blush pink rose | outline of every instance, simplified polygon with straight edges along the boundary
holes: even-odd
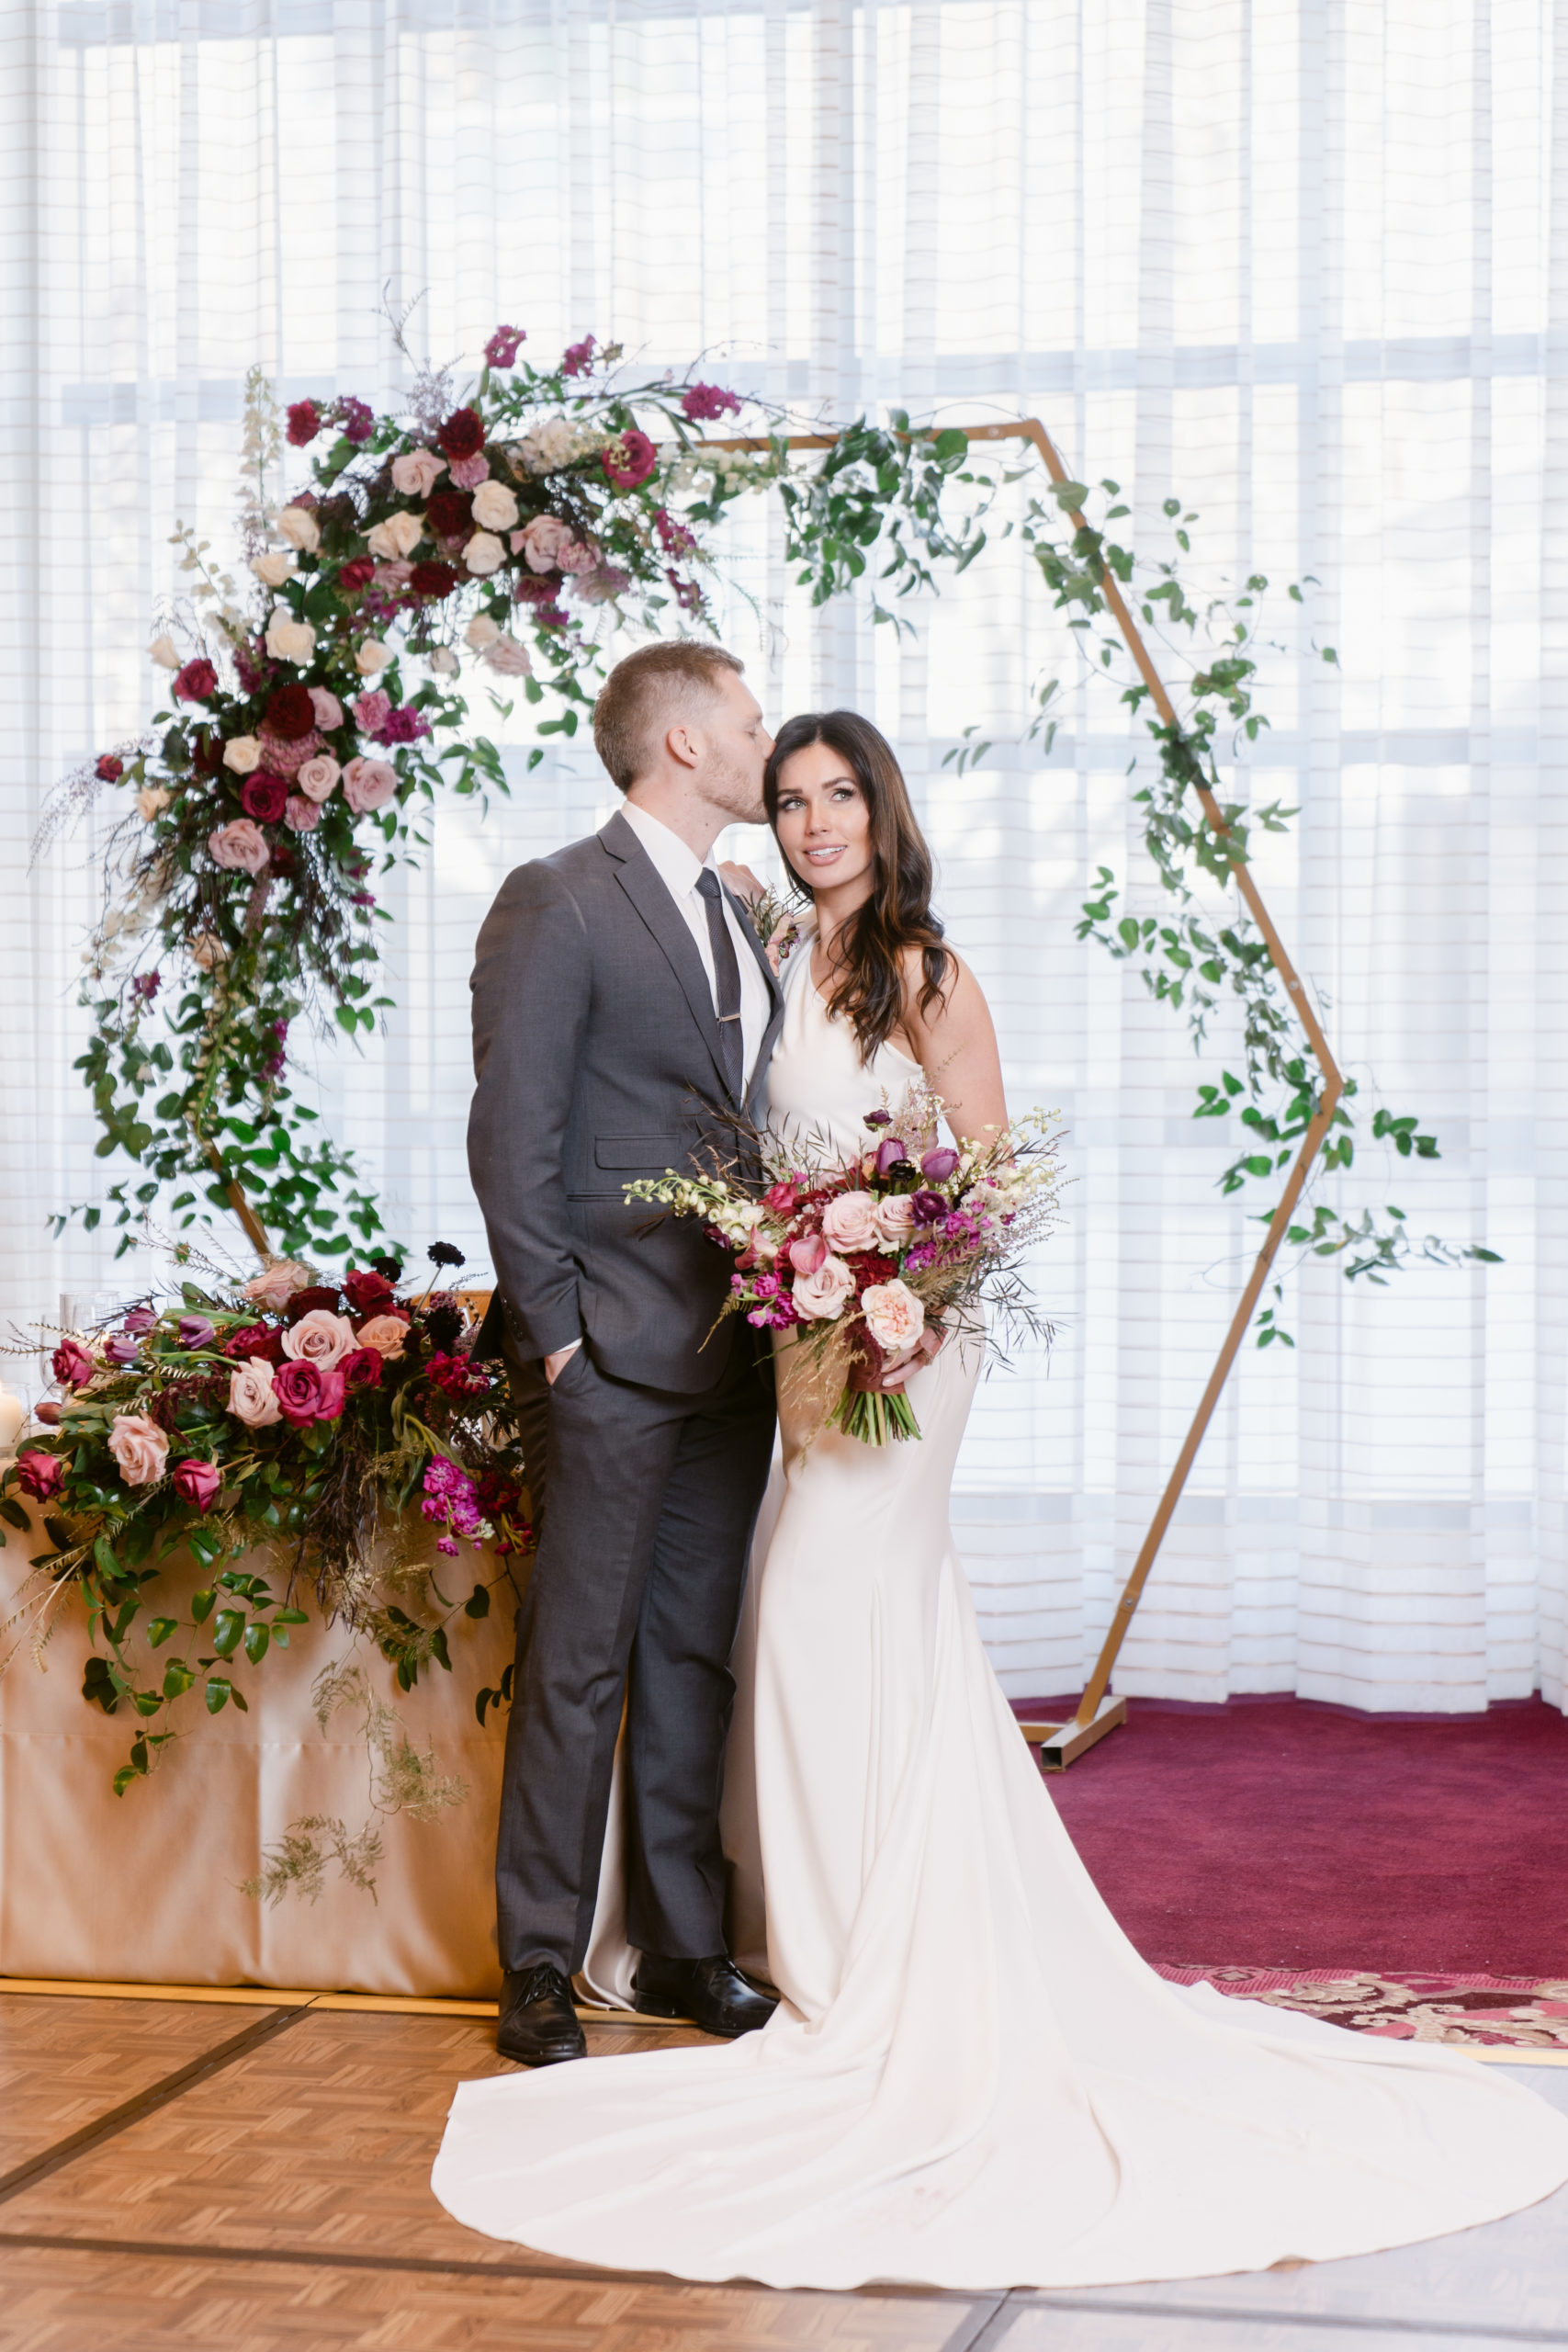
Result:
[[[598,567],[599,558],[596,550],[587,542],[573,538],[558,549],[556,559],[556,567],[568,576],[581,576],[593,572]]]
[[[391,477],[394,487],[402,495],[423,499],[427,497],[442,473],[446,470],[446,461],[426,448],[420,448],[401,455],[392,460]]]
[[[344,800],[355,814],[369,813],[382,807],[393,795],[398,781],[396,770],[389,763],[357,757],[348,763],[343,772],[343,788]]]
[[[854,1279],[852,1271],[841,1260],[829,1254],[814,1272],[795,1274],[790,1294],[798,1314],[805,1320],[838,1320],[853,1292]]]
[[[312,686],[308,689],[313,710],[317,729],[329,731],[341,728],[344,720],[343,707],[338,697],[328,690],[319,686]]]
[[[224,869],[243,871],[254,876],[261,874],[270,863],[270,851],[258,827],[249,819],[240,818],[214,830],[209,837],[209,850],[216,864]]]
[[[407,1317],[394,1313],[384,1313],[370,1317],[359,1328],[358,1340],[360,1347],[373,1349],[386,1361],[396,1361],[401,1358],[409,1325]]]
[[[174,1484],[177,1493],[205,1515],[218,1496],[222,1485],[222,1472],[217,1465],[193,1456],[185,1458],[177,1464],[174,1473]]]
[[[303,1316],[285,1335],[282,1343],[285,1355],[294,1360],[314,1363],[322,1372],[331,1371],[360,1344],[350,1320],[325,1308],[314,1308]]]
[[[909,1244],[913,1230],[913,1216],[909,1195],[890,1195],[877,1200],[874,1214],[879,1246],[889,1251],[898,1251]]]
[[[838,1195],[828,1203],[822,1217],[822,1236],[835,1250],[860,1251],[874,1248],[876,1239],[875,1202],[872,1195],[860,1190]]]
[[[316,802],[298,794],[291,794],[287,800],[284,812],[284,820],[289,829],[298,833],[308,833],[314,831],[320,823],[321,812]]]
[[[870,1286],[861,1295],[867,1329],[887,1354],[897,1354],[913,1348],[926,1328],[922,1303],[902,1281],[894,1279],[886,1283]]]
[[[164,1476],[169,1447],[167,1436],[146,1414],[115,1415],[107,1442],[124,1482],[130,1487],[153,1484]]]
[[[281,1419],[273,1386],[273,1367],[265,1358],[254,1357],[231,1372],[227,1410],[248,1428],[255,1429],[276,1424]]]
[[[560,550],[574,544],[574,535],[570,526],[552,516],[541,515],[534,518],[520,534],[520,548],[530,570],[542,574],[558,569]]]
[[[268,1266],[264,1272],[243,1285],[242,1295],[247,1300],[279,1313],[297,1292],[310,1285],[312,1278],[308,1272],[291,1261],[278,1261]]]
[[[489,461],[482,451],[470,457],[453,460],[451,467],[451,481],[460,490],[474,491],[490,478],[491,469]]]
[[[298,771],[295,780],[299,792],[318,804],[325,802],[337,784],[342,771],[337,761],[329,754],[320,753],[304,763]]]

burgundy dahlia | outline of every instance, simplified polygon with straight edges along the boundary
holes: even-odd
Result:
[[[457,411],[444,422],[437,431],[436,439],[445,456],[450,460],[459,461],[477,455],[483,447],[484,430],[482,419],[472,407],[465,407]]]
[[[432,531],[439,538],[450,538],[466,536],[471,527],[473,501],[470,493],[449,488],[439,488],[432,493],[426,504],[426,518]]]
[[[315,724],[315,713],[309,688],[297,682],[291,682],[277,688],[269,697],[263,729],[277,738],[288,741],[298,740],[311,732]]]
[[[443,599],[454,593],[458,584],[459,575],[454,566],[436,560],[424,560],[414,564],[408,584],[416,596],[426,599]]]

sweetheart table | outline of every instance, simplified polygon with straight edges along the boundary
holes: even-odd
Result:
[[[514,1641],[510,1610],[451,1629],[452,1672],[427,1668],[412,1693],[398,1690],[393,1669],[367,1640],[311,1619],[257,1668],[235,1671],[250,1707],[208,1719],[193,1692],[173,1713],[186,1733],[162,1749],[153,1773],[116,1797],[112,1781],[138,1726],[125,1702],[112,1718],[80,1696],[89,1644],[85,1608],[74,1594],[58,1610],[39,1669],[25,1639],[0,1683],[0,1976],[357,1991],[385,1995],[492,1997],[499,1989],[492,1874],[504,1724],[492,1713],[482,1730],[474,1713],[477,1691],[499,1683]],[[311,1684],[352,1647],[373,1691],[397,1708],[415,1747],[433,1747],[439,1770],[462,1777],[468,1795],[427,1821],[373,1814],[362,1713],[344,1704],[321,1731],[313,1712]],[[385,1848],[373,1894],[350,1885],[329,1860],[325,1885],[314,1903],[293,1888],[271,1905],[241,1891],[291,1825],[309,1815],[339,1817],[351,1837],[374,1819]],[[11,1621],[31,1555],[49,1545],[10,1528],[0,1558],[0,1657],[24,1629]],[[172,1599],[209,1578],[177,1555],[161,1572]],[[282,1581],[260,1554],[239,1565]]]

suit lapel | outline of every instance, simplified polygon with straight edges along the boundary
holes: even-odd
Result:
[[[631,827],[618,814],[611,819],[598,837],[615,864],[618,882],[670,963],[707,1049],[725,1097],[730,1092],[722,1060],[718,1027],[710,985],[690,930]]]

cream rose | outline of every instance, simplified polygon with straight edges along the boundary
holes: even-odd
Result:
[[[362,676],[376,676],[390,663],[394,657],[387,646],[379,640],[368,638],[356,649],[355,664]]]
[[[460,666],[457,654],[448,647],[437,647],[432,650],[428,657],[428,665],[434,674],[444,677],[457,676]]]
[[[356,758],[348,763],[342,773],[344,801],[355,815],[371,812],[382,807],[393,795],[398,781],[395,768],[389,763],[373,759]]]
[[[400,511],[374,526],[367,535],[367,545],[370,552],[378,559],[388,561],[407,559],[424,536],[425,526],[422,516]]]
[[[913,1348],[926,1328],[922,1303],[903,1282],[896,1278],[885,1284],[869,1286],[861,1295],[867,1329],[887,1354],[897,1354]]]
[[[225,743],[223,752],[223,765],[234,773],[243,775],[251,774],[260,763],[261,746],[257,738],[247,734],[231,739]]]
[[[324,1308],[316,1308],[304,1315],[285,1335],[282,1343],[284,1354],[295,1360],[313,1363],[320,1371],[331,1371],[360,1344],[349,1319]]]
[[[489,576],[498,570],[505,558],[506,550],[502,541],[491,533],[481,530],[475,533],[463,550],[463,560],[469,572],[479,577]]]
[[[518,524],[520,511],[515,494],[502,483],[491,480],[481,482],[474,494],[472,513],[475,522],[485,531],[497,532],[509,530]]]
[[[814,1273],[795,1275],[790,1292],[798,1313],[806,1320],[837,1320],[853,1291],[853,1275],[842,1261],[829,1253]]]
[[[297,619],[286,605],[275,606],[269,619],[265,640],[266,651],[273,659],[300,664],[310,662],[316,644],[316,630],[310,624]]]
[[[281,1417],[273,1388],[273,1367],[265,1358],[252,1357],[246,1364],[238,1366],[231,1372],[227,1410],[247,1427],[254,1429],[276,1424]]]
[[[302,763],[295,776],[297,789],[314,803],[322,803],[330,797],[337,783],[341,773],[338,762],[329,754],[318,754]]]
[[[428,449],[421,448],[400,456],[391,462],[391,477],[394,487],[402,495],[426,498],[442,473],[446,470],[446,461]]]
[[[503,633],[499,626],[489,615],[478,614],[470,620],[465,632],[465,640],[473,650],[481,651],[495,643]]]
[[[149,650],[150,657],[153,662],[172,672],[176,671],[182,666],[181,657],[171,638],[166,632],[155,638]]]
[[[291,503],[282,509],[276,518],[276,527],[295,549],[303,552],[315,552],[320,547],[320,528],[314,514],[310,509]]]
[[[483,651],[481,658],[487,665],[501,674],[511,676],[531,676],[531,660],[526,649],[508,632],[502,632]]]
[[[265,840],[255,824],[248,819],[238,819],[213,831],[209,837],[209,850],[217,865],[229,870],[244,871],[255,876],[263,872],[270,862],[270,854]]]
[[[279,589],[295,573],[297,567],[296,558],[292,550],[270,550],[252,560],[250,568],[254,575],[267,587],[274,590]]]
[[[192,942],[190,949],[191,960],[202,970],[210,971],[216,964],[227,959],[227,950],[220,939],[214,933],[205,931],[197,933]]]
[[[556,569],[560,549],[571,544],[574,537],[570,526],[551,515],[536,516],[521,533],[520,548],[531,571],[543,574]]]
[[[397,1314],[385,1313],[369,1318],[361,1326],[358,1336],[359,1346],[373,1348],[387,1361],[397,1361],[402,1357],[409,1319]]]
[[[145,1414],[114,1416],[107,1443],[126,1486],[140,1487],[154,1483],[164,1476],[169,1446],[167,1435]]]
[[[913,1233],[913,1216],[909,1195],[889,1195],[876,1201],[874,1214],[879,1247],[887,1251],[898,1251],[908,1246]]]
[[[835,1196],[824,1209],[821,1229],[825,1239],[835,1250],[856,1251],[874,1249],[876,1239],[875,1200],[866,1192],[855,1191]]]
[[[164,808],[171,805],[173,795],[165,786],[143,786],[136,795],[136,803],[139,813],[145,821],[151,821]]]
[[[310,1285],[314,1278],[309,1271],[291,1261],[276,1261],[243,1286],[242,1295],[247,1300],[265,1306],[279,1313],[297,1291]]]

